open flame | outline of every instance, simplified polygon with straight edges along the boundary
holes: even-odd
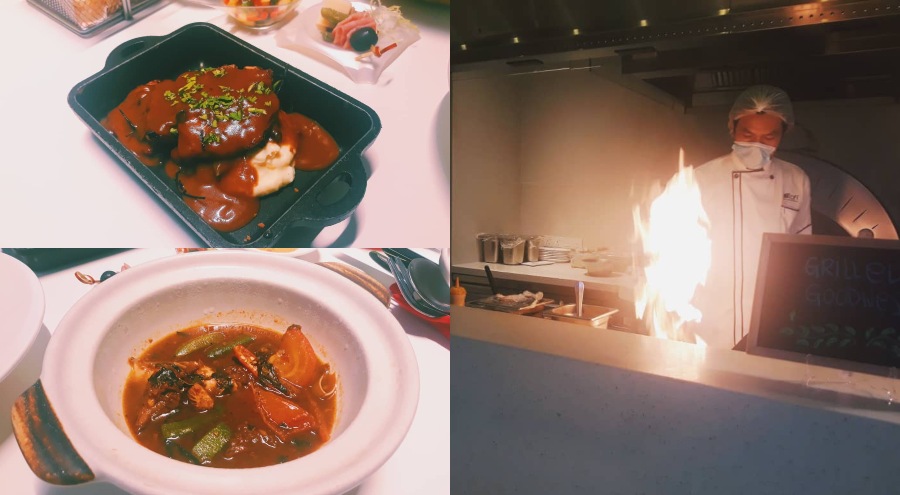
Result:
[[[641,251],[637,259],[637,282],[635,298],[635,308],[637,317],[646,321],[656,337],[683,340],[695,340],[684,332],[684,325],[688,322],[700,322],[702,314],[691,302],[698,285],[705,283],[711,261],[711,243],[708,233],[709,220],[701,202],[700,190],[694,180],[693,167],[684,167],[684,153],[682,148],[679,157],[679,169],[660,193],[658,184],[648,212],[647,218],[643,218],[640,205],[634,207],[633,212],[636,240]]]

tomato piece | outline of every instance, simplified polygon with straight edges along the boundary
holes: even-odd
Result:
[[[254,386],[253,390],[257,406],[264,421],[280,439],[284,440],[298,434],[309,432],[318,428],[317,423],[313,415],[300,406],[273,392]]]
[[[303,333],[299,325],[292,325],[287,330],[281,340],[278,350],[270,357],[269,361],[277,372],[280,379],[289,381],[296,385],[304,387],[310,385],[317,376],[318,359],[310,343]]]

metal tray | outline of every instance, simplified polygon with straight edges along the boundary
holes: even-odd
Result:
[[[74,87],[68,95],[69,105],[123,166],[129,170],[165,205],[210,247],[272,247],[288,226],[320,228],[337,223],[349,217],[361,201],[366,189],[367,175],[360,156],[381,131],[380,119],[372,109],[360,102],[217,27],[207,23],[192,23],[165,36],[137,38],[123,43],[111,51],[103,69]],[[324,170],[310,172],[297,170],[294,183],[262,199],[258,215],[250,224],[232,232],[218,232],[208,225],[184,202],[175,182],[166,175],[163,166],[148,167],[101,125],[100,121],[136,87],[153,80],[174,78],[188,70],[228,64],[262,67],[273,70],[275,78],[284,80],[278,92],[282,108],[290,112],[299,112],[319,122],[337,140],[341,154],[332,166]]]
[[[466,304],[469,307],[479,308],[516,314],[530,314],[543,311],[547,305],[554,301],[546,298],[540,300],[534,307],[529,307],[534,299],[521,302],[506,302],[498,299],[494,296],[490,296],[485,298],[472,301]]]
[[[584,304],[582,307],[582,316],[576,314],[576,304],[568,304],[566,305],[557,307],[545,313],[544,315],[556,320],[590,326],[603,329],[607,329],[610,316],[618,312],[618,309]]]
[[[95,23],[85,26],[80,25],[70,14],[72,0],[27,0],[29,4],[39,9],[68,29],[82,37],[90,37],[108,29],[112,26],[121,23],[126,24],[137,21],[162,7],[164,3],[159,0],[123,0],[120,8],[104,19]]]

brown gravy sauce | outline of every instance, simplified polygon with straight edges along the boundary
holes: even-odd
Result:
[[[178,181],[186,204],[216,231],[231,232],[249,224],[259,212],[260,200],[252,194],[258,179],[249,159],[270,140],[295,148],[294,167],[299,170],[313,171],[326,168],[335,162],[340,150],[334,138],[315,121],[299,113],[288,113],[280,109],[280,102],[273,88],[272,71],[251,67],[239,69],[234,65],[186,72],[174,80],[153,81],[132,90],[123,102],[109,113],[101,123],[145,164],[151,166],[164,165],[167,176]]]

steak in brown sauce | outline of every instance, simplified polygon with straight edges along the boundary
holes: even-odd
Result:
[[[253,67],[241,68],[231,65],[210,69],[206,68],[183,73],[175,80],[155,81],[136,88],[128,96],[108,117],[109,127],[120,139],[145,143],[139,148],[161,154],[170,150],[171,158],[177,162],[230,157],[262,144],[276,121],[279,109],[279,100],[273,89],[272,71]]]

